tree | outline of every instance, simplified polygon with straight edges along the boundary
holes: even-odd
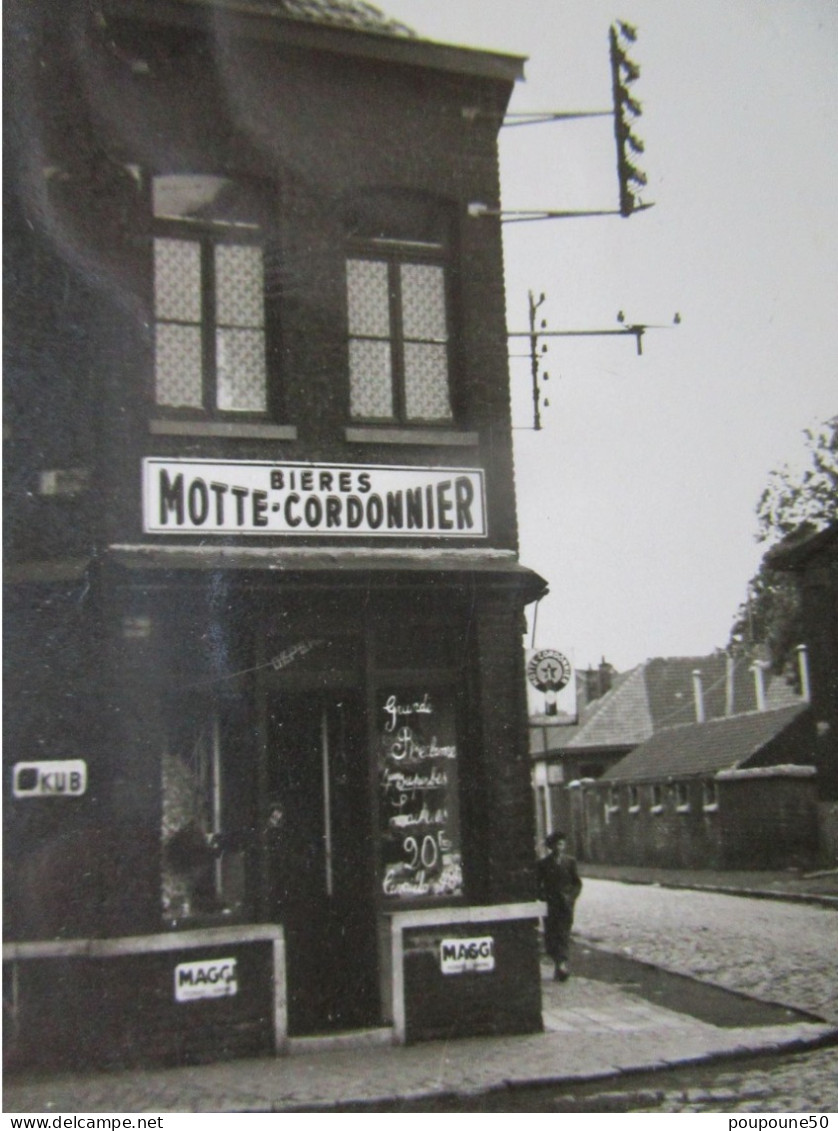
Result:
[[[838,420],[837,416],[814,428],[806,429],[802,469],[791,469],[788,464],[770,473],[768,483],[756,506],[758,526],[757,541],[774,545],[804,527],[818,531],[838,519]],[[729,648],[732,652],[769,660],[773,671],[786,674],[796,683],[797,679],[794,650],[802,640],[801,609],[797,585],[792,575],[769,568],[764,558],[757,573],[749,582],[747,599],[738,609],[731,632]]]
[[[804,430],[805,442],[804,451],[809,463],[800,471],[794,471],[787,465],[770,473],[768,483],[759,500],[756,510],[759,526],[758,541],[778,542],[806,524],[816,529],[821,529],[838,518],[838,415],[817,427]]]

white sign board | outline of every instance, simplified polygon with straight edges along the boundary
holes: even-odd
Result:
[[[495,969],[494,938],[490,936],[476,938],[459,938],[443,939],[440,944],[440,967],[443,974],[459,974],[471,971],[487,972]]]
[[[332,537],[473,538],[487,535],[483,472],[475,469],[226,461],[147,458],[143,462],[143,524],[146,533],[173,534],[310,535]]]
[[[84,760],[66,760],[60,761],[20,762],[13,766],[12,787],[13,797],[17,799],[67,796],[76,797],[83,795],[87,787],[87,766]]]
[[[181,963],[175,967],[174,976],[175,1000],[179,1002],[186,1002],[201,999],[234,996],[238,993],[236,966],[237,960],[233,958],[217,958]]]

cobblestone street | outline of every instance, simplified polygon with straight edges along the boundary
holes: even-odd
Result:
[[[416,1043],[402,1048],[388,1043],[321,1051],[298,1049],[295,1055],[105,1073],[6,1077],[4,1109],[19,1112],[317,1111],[423,1112],[632,1112],[835,1113],[838,1109],[838,1045],[838,988],[836,984],[838,914],[832,908],[588,878],[580,901],[568,983],[553,982],[549,961],[543,967],[544,1032],[520,1036]],[[825,1017],[825,1023],[796,1014],[794,1009]]]
[[[838,1021],[838,916],[834,910],[783,902],[588,879],[578,906],[575,934],[584,941],[767,1000],[808,1010],[832,1021]],[[838,1049],[827,1048],[776,1060],[691,1070],[631,1096],[596,1097],[602,1111],[610,1101],[616,1110],[735,1112],[788,1111],[838,1112]]]
[[[783,1057],[774,1062],[740,1066],[735,1072],[728,1068],[695,1072],[689,1081],[677,1086],[668,1085],[649,1107],[633,1106],[628,1110],[679,1112],[772,1112],[838,1113],[838,1049],[828,1048],[793,1057]]]
[[[811,1011],[828,1020],[838,1023],[838,913],[832,909],[711,893],[587,879],[577,910],[574,932],[581,940],[760,998]]]

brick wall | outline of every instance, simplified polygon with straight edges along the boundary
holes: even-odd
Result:
[[[484,812],[474,819],[481,827],[484,843],[479,856],[486,861],[478,892],[473,898],[494,902],[527,900],[535,897],[534,864],[534,809],[526,734],[526,702],[521,641],[521,611],[518,597],[490,594],[479,600],[475,633],[476,648],[475,667],[479,674],[477,707],[483,788]]]
[[[635,787],[592,785],[570,789],[574,846],[581,859],[593,863],[634,865],[667,868],[744,868],[767,869],[811,865],[817,858],[817,831],[814,778],[808,777],[773,776],[716,782],[716,801],[709,800],[704,779],[690,779],[669,783],[643,783]]]

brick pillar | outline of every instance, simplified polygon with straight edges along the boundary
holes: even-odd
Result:
[[[482,823],[484,862],[482,872],[485,897],[490,902],[522,901],[535,898],[534,863],[533,850],[535,827],[527,738],[527,720],[524,678],[524,654],[521,635],[522,613],[520,598],[516,593],[487,593],[478,600],[475,634],[476,654],[476,703],[480,766],[482,772],[484,812],[477,817]]]

